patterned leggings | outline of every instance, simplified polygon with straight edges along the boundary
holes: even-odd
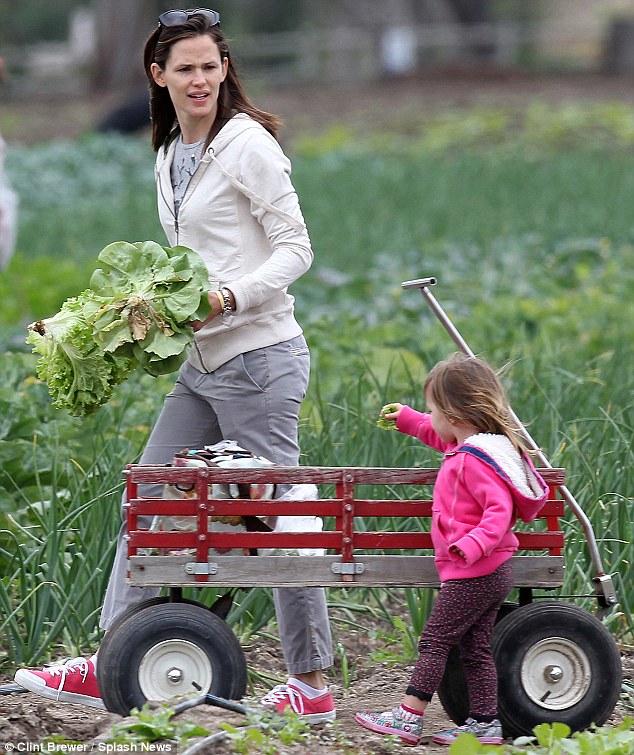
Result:
[[[427,701],[431,700],[442,679],[450,650],[457,645],[464,665],[470,704],[470,715],[479,720],[484,720],[497,716],[497,674],[491,650],[490,641],[496,618],[501,604],[514,585],[511,562],[507,561],[491,574],[481,577],[448,581],[442,584],[441,589],[424,629],[418,646],[420,655],[412,674],[406,693]]]

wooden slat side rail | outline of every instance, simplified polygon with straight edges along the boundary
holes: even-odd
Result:
[[[269,467],[240,469],[160,466],[146,465],[129,465],[126,471],[127,478],[134,483],[154,483],[197,482],[200,476],[207,478],[219,483],[242,482],[256,482],[333,484],[345,480],[358,485],[373,484],[387,485],[394,484],[434,484],[439,469],[435,468],[341,467],[313,467],[309,466],[289,467]],[[538,470],[547,484],[555,486],[565,484],[565,470],[561,468],[547,468]]]
[[[341,552],[345,561],[350,561],[357,551],[382,550],[432,550],[431,536],[426,532],[355,532],[352,537],[348,537],[349,530],[329,531],[314,533],[223,532],[219,534],[209,533],[205,536],[196,531],[186,532],[169,532],[151,533],[144,530],[130,532],[130,546],[136,548],[198,548],[201,542],[204,548],[240,549],[267,548],[326,548]],[[561,533],[553,532],[516,533],[520,544],[520,550],[540,550],[559,549],[561,542]],[[353,543],[354,553],[350,550]]]
[[[427,518],[431,517],[431,500],[355,500],[355,517],[412,517]],[[200,501],[196,500],[151,498],[135,498],[130,503],[139,515],[165,515],[198,516]],[[285,516],[297,514],[297,502],[258,501],[240,500],[240,511],[242,515],[262,516],[281,515]],[[341,512],[341,499],[319,499],[302,503],[311,515],[337,517]],[[236,502],[232,500],[210,498],[206,509],[209,515],[233,515],[236,510]],[[564,502],[560,499],[547,501],[540,514],[540,518],[561,517],[564,512]]]
[[[227,555],[208,562],[210,573],[205,575],[206,584],[218,587],[286,587],[309,586],[412,587],[439,588],[439,580],[432,556],[400,555],[365,555],[356,557],[355,564],[363,566],[363,571],[354,575],[354,582],[341,583],[341,575],[333,567],[342,564],[338,556],[262,556],[252,557]],[[196,575],[192,573],[195,566],[191,555],[169,556],[135,556],[130,559],[130,571],[132,582],[137,586],[196,586]],[[517,556],[512,559],[516,587],[551,589],[563,585],[564,557],[536,556]]]
[[[275,586],[282,563],[290,562],[290,571],[296,570],[288,585],[313,584],[316,578],[322,586],[333,583],[371,584],[358,571],[358,564],[371,557],[376,584],[431,584],[437,576],[425,576],[431,556],[419,554],[432,548],[429,526],[432,502],[428,497],[411,500],[358,497],[357,486],[381,486],[432,486],[439,470],[432,468],[306,467],[272,467],[241,469],[130,465],[127,470],[128,514],[128,551],[131,565],[130,576],[135,584],[179,584],[173,570],[183,569],[179,556],[140,556],[137,549],[175,550],[188,549],[187,563],[199,564],[198,571],[180,583],[224,584],[208,573],[208,564],[218,562],[227,584],[252,585],[257,578],[251,574],[264,569],[263,556],[258,556],[252,564],[247,555],[250,549],[282,549],[317,548],[329,550],[331,556],[311,557],[309,570],[318,569],[312,576],[298,571],[301,562],[295,558],[275,556],[275,569],[263,577],[258,584]],[[548,468],[539,470],[549,486],[549,500],[541,511],[534,529],[522,525],[517,532],[521,554],[515,558],[527,580],[534,580],[532,587],[561,584],[563,571],[561,556],[564,541],[558,518],[564,514],[564,502],[557,497],[557,486],[564,484],[565,470]],[[253,482],[334,485],[335,497],[311,501],[260,501],[212,498],[210,485]],[[322,532],[246,532],[241,530],[219,532],[209,528],[209,518],[228,515],[253,516],[257,517],[307,515],[331,518],[335,528]],[[197,528],[191,531],[151,532],[139,525],[139,517],[155,516],[195,517]],[[146,484],[192,486],[197,496],[192,499],[169,499],[139,496],[139,486]],[[323,574],[323,558],[334,559],[342,565],[338,574]],[[386,560],[382,577],[377,576],[380,559],[401,559],[399,568],[407,573],[392,575],[394,561]],[[398,521],[416,519],[421,529],[400,531]],[[227,558],[244,559],[241,573],[236,565],[229,578]],[[407,555],[368,555],[373,551],[410,551]],[[153,572],[158,563],[161,558],[161,575],[170,581],[163,583]],[[392,525],[389,531],[377,530],[373,519],[381,519],[380,526]],[[218,552],[228,550],[245,556],[220,556]],[[531,551],[549,555],[521,555]]]

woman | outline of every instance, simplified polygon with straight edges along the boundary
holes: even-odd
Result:
[[[176,452],[232,438],[241,446],[280,465],[293,466],[299,464],[298,416],[309,378],[309,352],[286,288],[309,269],[314,255],[290,175],[290,164],[276,141],[279,119],[256,108],[246,95],[239,80],[215,11],[200,9],[192,11],[172,10],[162,14],[144,49],[144,62],[150,89],[153,147],[157,153],[156,174],[159,216],[170,244],[191,247],[202,256],[209,270],[211,316],[193,324],[196,334],[194,347],[165,403],[140,461],[144,464],[169,464]],[[324,590],[320,588],[274,590],[281,642],[289,674],[288,684],[277,686],[262,699],[265,705],[283,712],[289,706],[312,723],[335,718],[334,702],[321,673],[334,662]],[[96,655],[42,671],[18,671],[16,681],[31,690],[55,699],[103,707],[95,679]],[[126,546],[120,539],[99,625],[106,631],[128,606],[157,594],[157,590],[131,587],[126,581]]]

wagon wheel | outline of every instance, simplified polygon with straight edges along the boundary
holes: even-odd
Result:
[[[208,607],[197,601],[185,598],[174,599],[168,596],[159,596],[147,599],[132,605],[122,612],[108,628],[108,633],[114,629],[122,622],[126,620],[132,615],[151,606],[158,605],[164,605],[170,603],[186,604],[198,606],[210,612],[215,614],[224,620],[227,616],[233,602],[233,594],[229,592],[218,597],[212,605]]]
[[[191,692],[202,694],[209,692],[228,699],[240,699],[246,691],[247,668],[243,652],[237,639],[224,621],[204,607],[179,602],[154,604],[131,614],[106,633],[99,651],[97,670],[98,685],[104,704],[109,711],[127,716],[132,708],[140,708],[148,700],[162,701]]]
[[[499,713],[506,734],[512,736],[531,733],[534,726],[544,722],[564,722],[573,730],[582,730],[593,724],[602,725],[612,712],[620,694],[622,670],[618,649],[612,636],[596,617],[580,607],[570,604],[552,601],[525,605],[501,621],[494,632],[492,646],[499,677]]]
[[[125,621],[131,616],[149,607],[157,605],[163,605],[169,602],[172,602],[168,596],[158,596],[157,597],[149,598],[130,606],[121,613],[117,617],[108,628],[107,632],[109,633],[118,627],[118,625]],[[178,602],[182,602],[195,605],[201,605],[187,599]],[[101,657],[101,648],[99,654]]]
[[[458,725],[463,725],[470,712],[464,667],[458,648],[454,646],[449,653],[443,678],[438,689],[438,697],[447,715]],[[516,603],[505,603],[501,607],[495,622],[499,622],[519,607]]]

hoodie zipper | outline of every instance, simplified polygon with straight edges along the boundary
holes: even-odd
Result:
[[[178,215],[167,200],[164,193],[161,179],[161,175],[160,170],[157,174],[157,181],[160,194],[164,204],[167,209],[172,216],[174,220],[175,241],[176,241],[175,245],[179,245],[179,230]]]

